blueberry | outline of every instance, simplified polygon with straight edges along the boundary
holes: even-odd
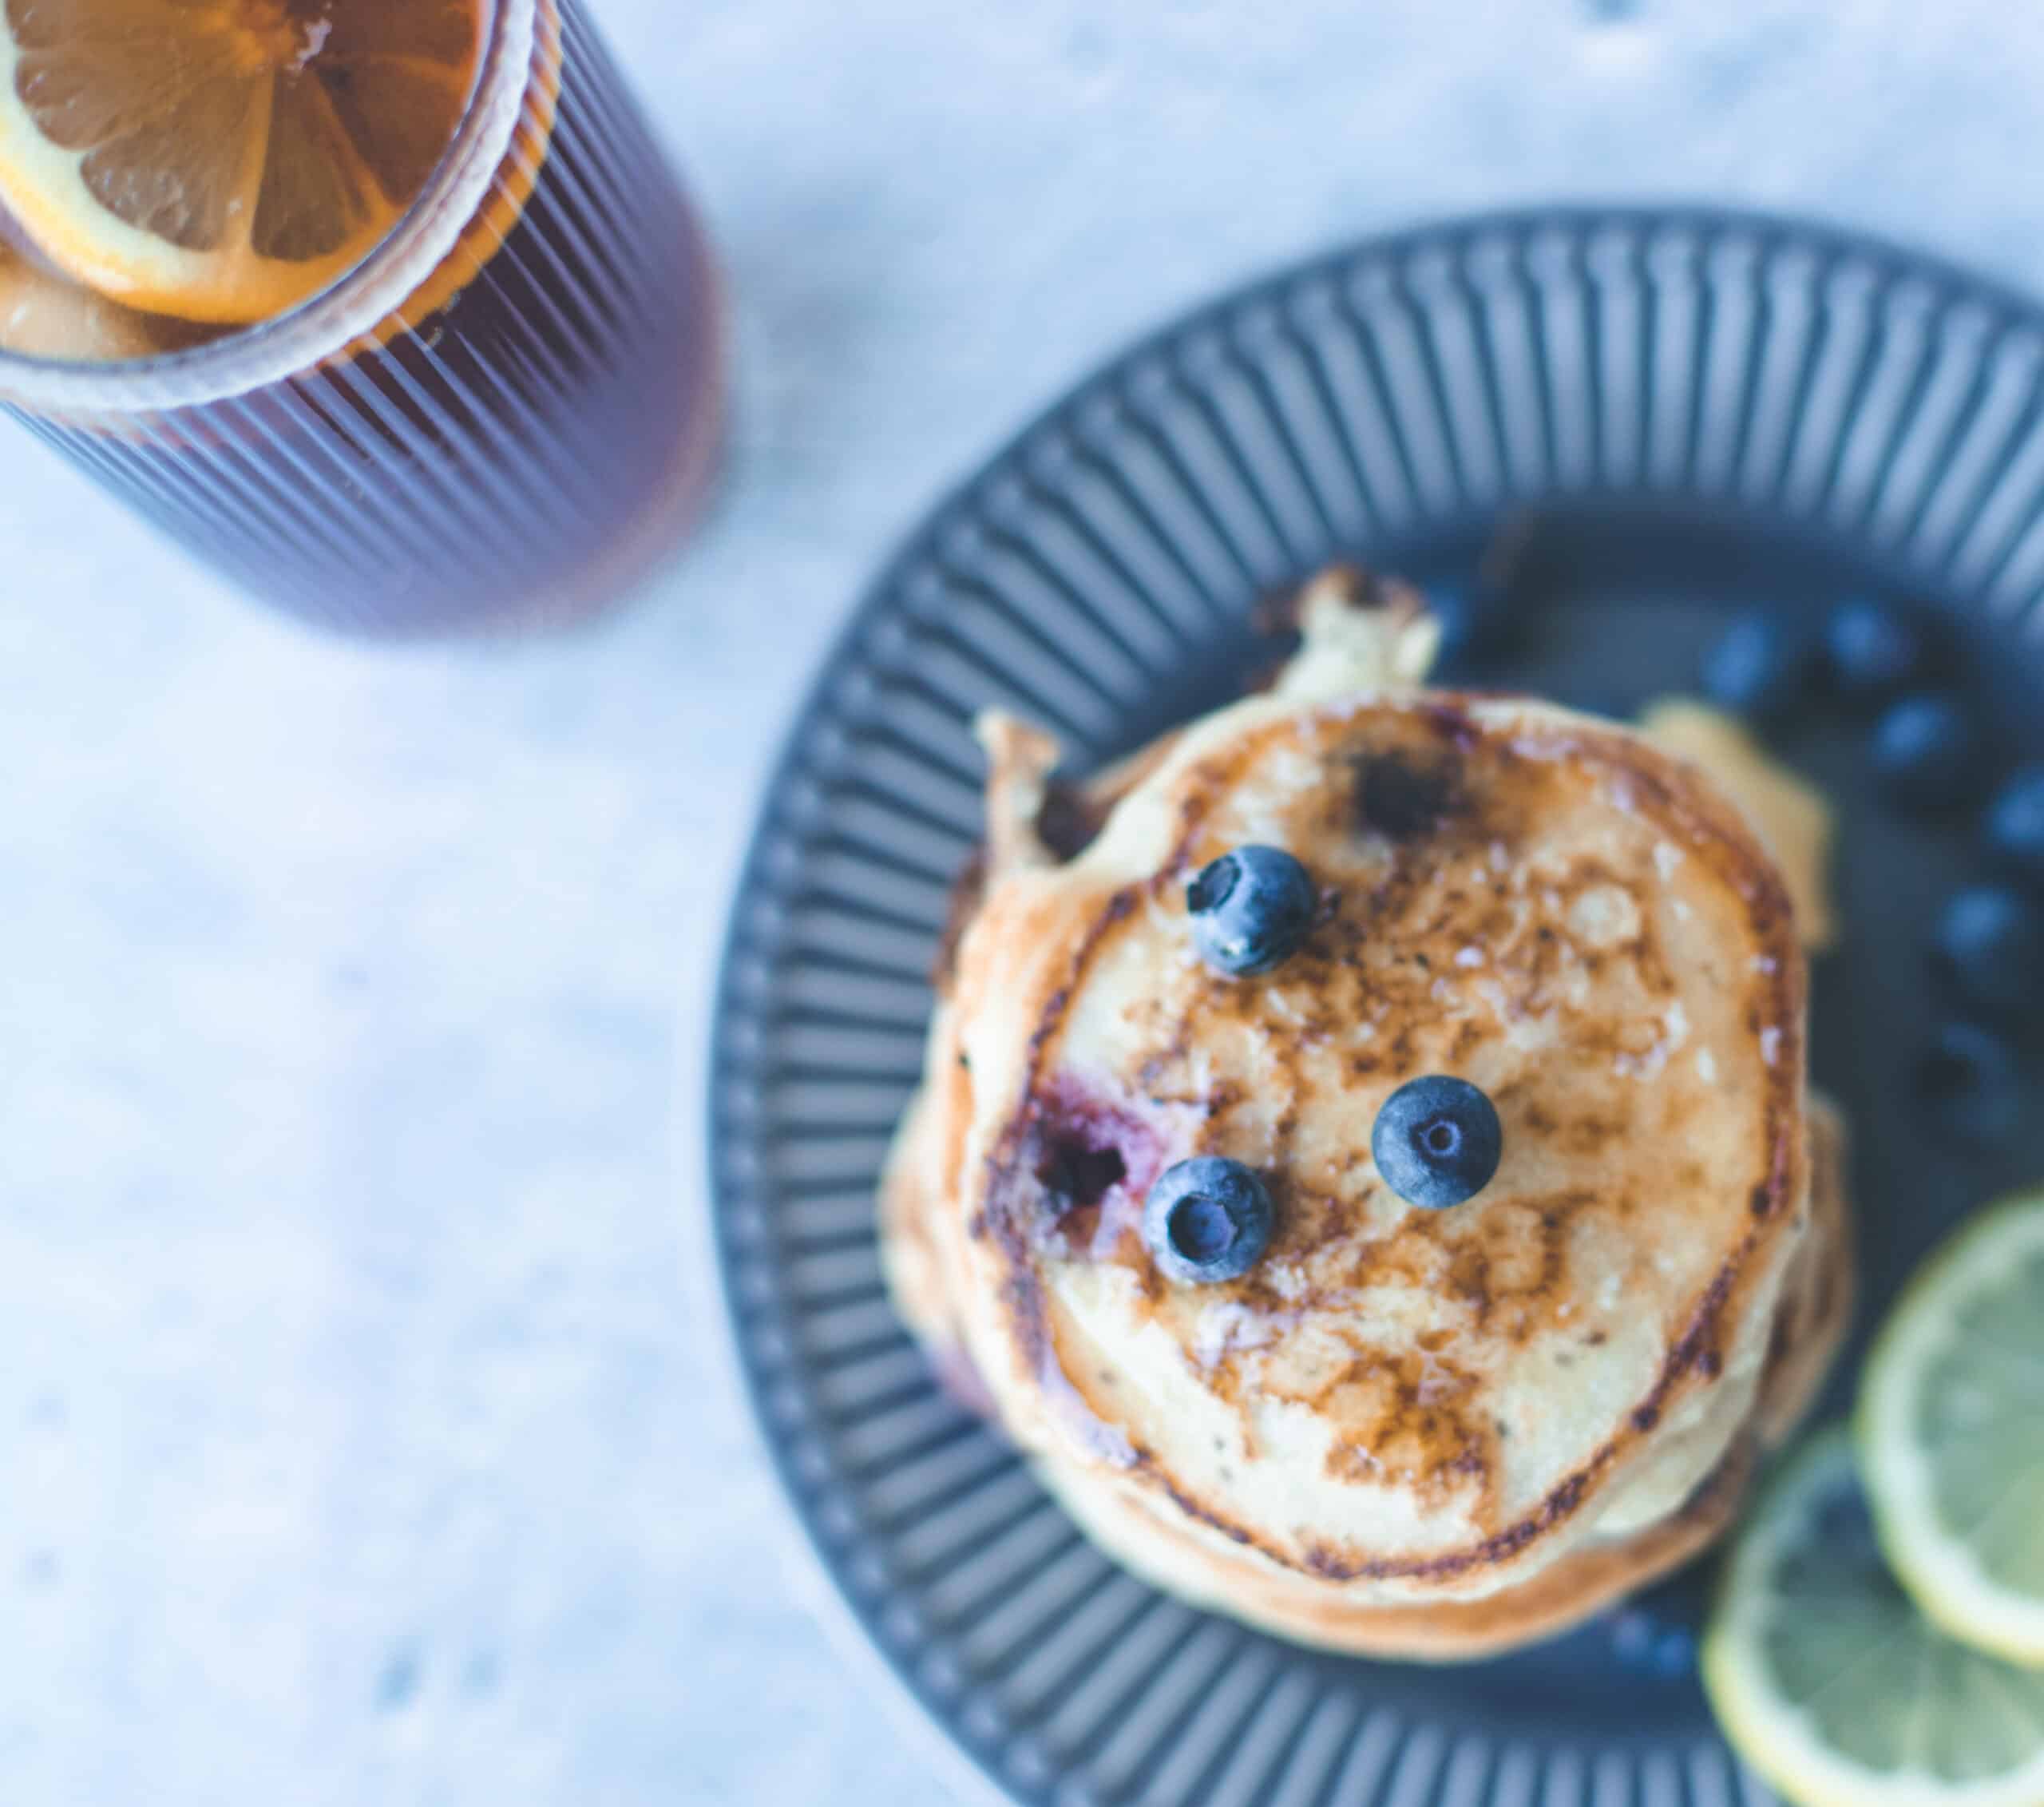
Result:
[[[1615,1617],[1612,1625],[1613,1653],[1625,1666],[1664,1680],[1685,1680],[1694,1670],[1697,1656],[1696,1635],[1685,1626],[1662,1624],[1654,1612],[1635,1607],[1626,1608]]]
[[[1234,977],[1267,973],[1291,955],[1305,939],[1318,911],[1318,891],[1306,870],[1289,854],[1273,847],[1249,844],[1222,855],[1206,866],[1189,884],[1186,896],[1196,945],[1210,965]]]
[[[1702,689],[1711,701],[1729,711],[1761,723],[1779,719],[1797,699],[1808,672],[1809,649],[1803,634],[1777,613],[1758,610],[1740,617],[1721,636],[1706,658],[1702,674]]]
[[[1650,1666],[1659,1632],[1651,1616],[1642,1610],[1629,1607],[1615,1614],[1610,1623],[1613,1651],[1621,1663],[1631,1669],[1646,1669]]]
[[[1973,1147],[2003,1143],[2020,1127],[2026,1113],[2026,1087],[2017,1056],[2010,1046],[1992,1032],[1971,1023],[1952,1022],[1942,1028],[1919,1060],[1915,1077],[1919,1098],[1933,1132],[1955,1146]]]
[[[1495,1174],[1502,1155],[1502,1127],[1494,1105],[1480,1088],[1460,1078],[1432,1075],[1409,1081],[1393,1092],[1378,1113],[1373,1132],[1373,1155],[1380,1174],[1399,1196],[1412,1204],[1436,1210],[1458,1205],[1479,1193]]]
[[[1960,703],[1947,695],[1918,695],[1895,703],[1881,718],[1874,731],[1871,756],[1875,777],[1896,802],[1922,812],[1950,809],[1967,800],[1975,792],[1984,757],[1980,733]]]
[[[1664,1629],[1655,1640],[1651,1658],[1652,1671],[1664,1679],[1674,1681],[1686,1680],[1695,1672],[1699,1650],[1695,1633],[1685,1627]]]
[[[1212,1283],[1238,1278],[1254,1266],[1268,1247],[1274,1223],[1274,1209],[1268,1191],[1257,1174],[1242,1163],[1222,1156],[1196,1156],[1167,1168],[1150,1190],[1143,1215],[1143,1236],[1158,1266],[1168,1279],[1183,1284]]]
[[[1853,703],[1876,704],[1897,695],[1919,677],[1929,660],[1930,640],[1922,622],[1911,613],[1870,600],[1859,600],[1843,603],[1832,614],[1825,627],[1824,644],[1832,686],[1840,696]]]
[[[2018,773],[1998,793],[1988,811],[1984,834],[1989,852],[1997,862],[2032,885],[2044,890],[2044,766],[2033,766]]]
[[[1984,885],[1962,889],[1950,898],[1938,923],[1932,945],[1934,963],[1955,997],[1969,1009],[1989,1016],[2021,1016],[2044,997],[2044,913],[2033,901],[2008,886]]]

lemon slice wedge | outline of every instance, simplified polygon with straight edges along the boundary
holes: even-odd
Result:
[[[0,350],[32,358],[81,362],[101,362],[147,358],[204,342],[209,328],[133,311],[47,272],[5,246],[0,244]]]
[[[2035,1807],[2044,1800],[2044,1676],[1953,1641],[1921,1614],[1888,1570],[1873,1531],[1848,1435],[1840,1428],[1820,1436],[1799,1454],[1767,1491],[1731,1557],[1702,1651],[1703,1680],[1723,1730],[1745,1761],[1798,1807]]]
[[[422,187],[458,127],[479,61],[482,7],[472,0],[0,0],[0,204],[55,269],[126,307],[192,321],[244,324],[275,315],[335,280],[373,250]]]
[[[1916,1277],[1877,1341],[1863,1385],[1858,1428],[1861,1463],[1881,1540],[1898,1575],[1927,1615],[1957,1638],[2019,1663],[2044,1666],[2044,1195],[2006,1203],[1968,1226]]]

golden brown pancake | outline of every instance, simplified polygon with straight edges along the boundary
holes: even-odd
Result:
[[[1701,1546],[1733,1510],[1755,1441],[1794,1416],[1835,1340],[1817,1298],[1803,1071],[1804,969],[1791,894],[1744,815],[1698,771],[1630,732],[1530,701],[1422,690],[1434,636],[1411,592],[1345,576],[1314,585],[1301,610],[1307,644],[1274,690],[1182,730],[1087,792],[1060,789],[1053,745],[1016,723],[990,722],[989,841],[949,945],[925,1086],[891,1162],[882,1220],[897,1297],[919,1331],[970,1361],[1004,1425],[1099,1540],[1168,1586],[1289,1635],[1353,1649],[1471,1655],[1550,1632]],[[1369,1131],[1390,1092],[1422,1073],[1456,1073],[1483,1087],[1506,1126],[1503,1163],[1482,1194],[1448,1212],[1408,1207],[1374,1171]],[[1299,953],[1262,979],[1224,978],[1192,953],[1183,889],[1207,860],[1250,841],[1286,846],[1321,886],[1321,917]],[[1168,1283],[1139,1234],[1143,1197],[1164,1167],[1195,1154],[1222,1154],[1256,1168],[1278,1203],[1277,1234],[1255,1269],[1221,1286]]]
[[[1834,1108],[1812,1102],[1812,1234],[1798,1258],[1776,1325],[1757,1412],[1719,1462],[1678,1509],[1626,1537],[1588,1541],[1522,1583],[1476,1599],[1378,1606],[1293,1575],[1277,1575],[1244,1552],[1214,1550],[1126,1495],[1097,1488],[1060,1488],[1058,1464],[1040,1464],[1047,1482],[1091,1537],[1125,1565],[1162,1587],[1300,1642],[1350,1654],[1428,1662],[1477,1660],[1558,1635],[1700,1555],[1731,1524],[1743,1502],[1760,1451],[1780,1441],[1804,1416],[1850,1323],[1853,1268],[1843,1179],[1844,1127]]]

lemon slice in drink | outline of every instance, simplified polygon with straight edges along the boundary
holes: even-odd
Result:
[[[45,359],[95,362],[145,358],[203,342],[210,329],[184,322],[137,313],[50,274],[0,243],[0,351]]]
[[[496,171],[489,198],[465,226],[454,250],[396,311],[351,346],[351,353],[386,343],[398,335],[412,329],[458,298],[501,249],[525,212],[550,150],[563,77],[562,27],[557,0],[538,0],[534,10],[534,50],[525,98],[509,146]]]
[[[1796,1456],[1766,1492],[1731,1556],[1702,1653],[1703,1680],[1725,1734],[1749,1764],[1798,1807],[2038,1807],[2044,1800],[2044,1675],[1955,1643],[1920,1614],[1884,1564],[1859,1482],[1851,1439],[1841,1427],[1824,1434]]]
[[[380,241],[422,187],[454,136],[475,74],[483,10],[479,0],[0,0],[0,205],[54,267],[101,295],[137,308],[194,321],[245,324],[280,313],[346,273]]]
[[[2000,1206],[1966,1229],[1916,1278],[1878,1339],[1864,1384],[1857,1424],[1861,1461],[1878,1530],[1891,1562],[1925,1613],[1955,1637],[2022,1664],[2044,1666],[2044,1194]]]

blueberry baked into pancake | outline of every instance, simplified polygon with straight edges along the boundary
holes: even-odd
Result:
[[[1011,718],[987,717],[987,834],[945,949],[924,1085],[901,1130],[883,1188],[883,1241],[897,1304],[947,1376],[981,1401],[1103,1547],[1169,1590],[1282,1635],[1339,1650],[1445,1660],[1485,1655],[1561,1630],[1691,1555],[1729,1524],[1758,1454],[1792,1429],[1824,1377],[1849,1308],[1849,1234],[1838,1121],[1805,1092],[1805,936],[1822,933],[1822,806],[1729,730],[1677,711],[1668,740],[1530,699],[1426,688],[1438,632],[1415,591],[1337,570],[1299,598],[1301,648],[1270,688],[1185,727],[1080,787],[1056,779],[1056,743]]]

